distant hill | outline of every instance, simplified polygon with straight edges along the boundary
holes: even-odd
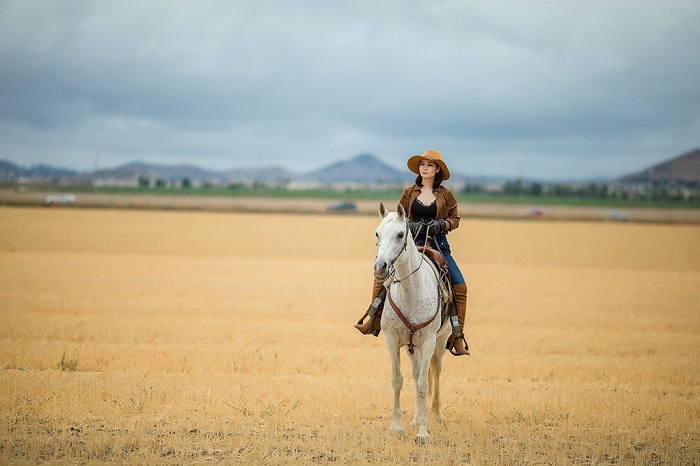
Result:
[[[331,162],[327,165],[318,169],[302,173],[291,171],[283,166],[274,166],[247,168],[239,168],[228,170],[212,170],[189,164],[168,165],[134,161],[117,167],[84,172],[44,165],[36,165],[29,168],[22,167],[8,161],[0,160],[0,181],[16,181],[24,177],[33,181],[54,182],[63,184],[112,185],[135,186],[140,180],[145,179],[152,185],[161,180],[176,185],[187,179],[194,185],[210,182],[223,185],[240,183],[245,184],[261,183],[283,185],[289,182],[297,182],[302,185],[355,183],[362,184],[382,184],[393,187],[412,184],[416,176],[403,164],[399,167],[390,166],[373,154],[363,153],[348,159]],[[480,176],[465,175],[452,170],[451,177],[445,184],[453,189],[460,190],[467,184],[486,185],[498,185],[508,180],[504,177]],[[692,173],[696,175],[693,179],[697,180],[698,169],[687,168],[685,160],[674,164],[671,172]],[[647,182],[646,172],[622,178],[623,182],[637,178]],[[695,151],[680,158],[687,157],[692,158],[693,164],[697,163],[699,151]],[[652,168],[654,176],[661,175],[663,164]]]
[[[651,183],[674,184],[679,184],[696,186],[700,185],[700,149],[696,149],[692,151],[678,156],[670,160],[653,166],[642,171],[621,177],[615,180],[616,183],[627,184]]]
[[[184,177],[200,179],[205,178],[216,178],[221,176],[218,172],[204,169],[194,165],[189,164],[167,165],[158,165],[135,161],[120,167],[116,170],[127,172],[137,173],[154,177],[161,177],[170,180],[180,180]]]
[[[28,167],[23,167],[6,160],[0,160],[0,180],[7,181],[13,181],[22,178],[34,178],[57,179],[62,179],[72,177],[78,174],[78,171],[69,169],[55,167],[44,164],[39,164]]]
[[[16,165],[11,162],[3,160],[0,160],[0,180],[14,180],[20,176],[20,167]]]
[[[370,154],[362,154],[350,159],[333,163],[323,168],[306,173],[302,177],[303,179],[316,181],[324,183],[353,182],[380,183],[394,183],[405,182],[407,179],[406,173],[400,171],[384,163],[375,156]]]
[[[177,184],[186,178],[193,182],[217,182],[221,183],[240,182],[267,182],[282,181],[290,178],[293,174],[284,168],[278,167],[271,167],[255,169],[245,169],[226,171],[219,171],[204,169],[194,165],[186,164],[172,165],[152,164],[139,161],[135,161],[113,168],[100,170],[83,174],[79,177],[81,182],[90,183],[96,180],[131,181],[141,178],[145,178],[151,181],[162,180]]]
[[[384,163],[375,155],[364,153],[347,160],[340,161],[302,175],[301,178],[308,181],[316,181],[324,183],[336,183],[349,182],[395,184],[409,185],[415,181],[416,175],[409,171],[404,164],[401,170],[395,168]],[[503,182],[505,178],[495,177],[482,177],[465,175],[452,171],[450,180],[445,183],[449,186],[463,186],[470,183],[481,184]]]
[[[225,179],[229,182],[252,182],[277,183],[289,181],[297,177],[297,175],[284,167],[276,166],[266,166],[268,167],[252,168],[243,168],[234,170],[230,170],[223,173]]]
[[[36,165],[29,168],[23,167],[8,161],[0,160],[0,181],[16,181],[22,178],[41,180],[46,182],[57,181],[63,183],[119,185],[134,185],[142,178],[148,179],[151,184],[160,179],[176,185],[186,178],[193,183],[213,182],[222,184],[235,183],[284,183],[292,181],[304,183],[362,183],[395,185],[399,184],[408,185],[414,181],[415,175],[404,166],[398,169],[385,163],[373,154],[364,153],[348,159],[331,163],[321,168],[303,173],[297,173],[280,166],[273,166],[219,171],[206,169],[190,164],[167,165],[135,161],[116,167],[84,172],[44,165]],[[466,176],[453,172],[447,185],[458,186],[468,183],[482,183],[499,181],[495,178]]]
[[[222,176],[217,172],[202,169],[196,166],[183,164],[179,165],[167,165],[151,164],[138,161],[134,161],[121,166],[109,169],[105,169],[92,172],[86,175],[91,178],[132,179],[143,177],[151,179],[161,179],[171,181],[179,181],[184,178],[197,179],[218,179]]]

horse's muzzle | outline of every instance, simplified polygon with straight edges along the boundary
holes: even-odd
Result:
[[[389,274],[389,265],[386,261],[380,260],[376,260],[374,266],[374,275],[376,282],[385,281]]]

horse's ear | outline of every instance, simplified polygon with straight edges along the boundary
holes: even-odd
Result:
[[[385,207],[382,202],[380,202],[379,209],[379,214],[382,219],[384,219],[388,213]]]
[[[403,220],[406,216],[406,212],[403,206],[399,203],[397,206],[397,212],[400,219]]]

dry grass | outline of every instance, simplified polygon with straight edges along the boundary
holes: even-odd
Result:
[[[0,463],[102,463],[381,464],[700,464],[700,243],[700,227],[627,224],[466,220],[449,239],[470,285],[469,338],[473,355],[469,358],[446,357],[443,389],[447,423],[440,425],[430,418],[431,442],[418,448],[410,434],[400,438],[389,434],[391,397],[389,359],[381,339],[360,336],[351,326],[369,302],[375,217],[15,208],[0,208]],[[414,394],[407,364],[403,400],[406,424],[412,416]],[[61,360],[78,362],[75,371],[61,370]]]

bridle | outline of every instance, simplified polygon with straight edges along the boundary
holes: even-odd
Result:
[[[406,276],[398,280],[395,275],[396,271],[394,265],[396,261],[403,253],[407,251],[407,247],[409,234],[408,222],[406,219],[404,222],[405,227],[404,236],[404,242],[403,247],[394,259],[389,262],[389,272],[386,277],[383,281],[390,279],[392,284],[401,282],[407,279],[418,271],[421,267],[424,261],[424,257],[422,257],[418,266],[418,267],[411,272]],[[424,256],[423,252],[421,256]]]

